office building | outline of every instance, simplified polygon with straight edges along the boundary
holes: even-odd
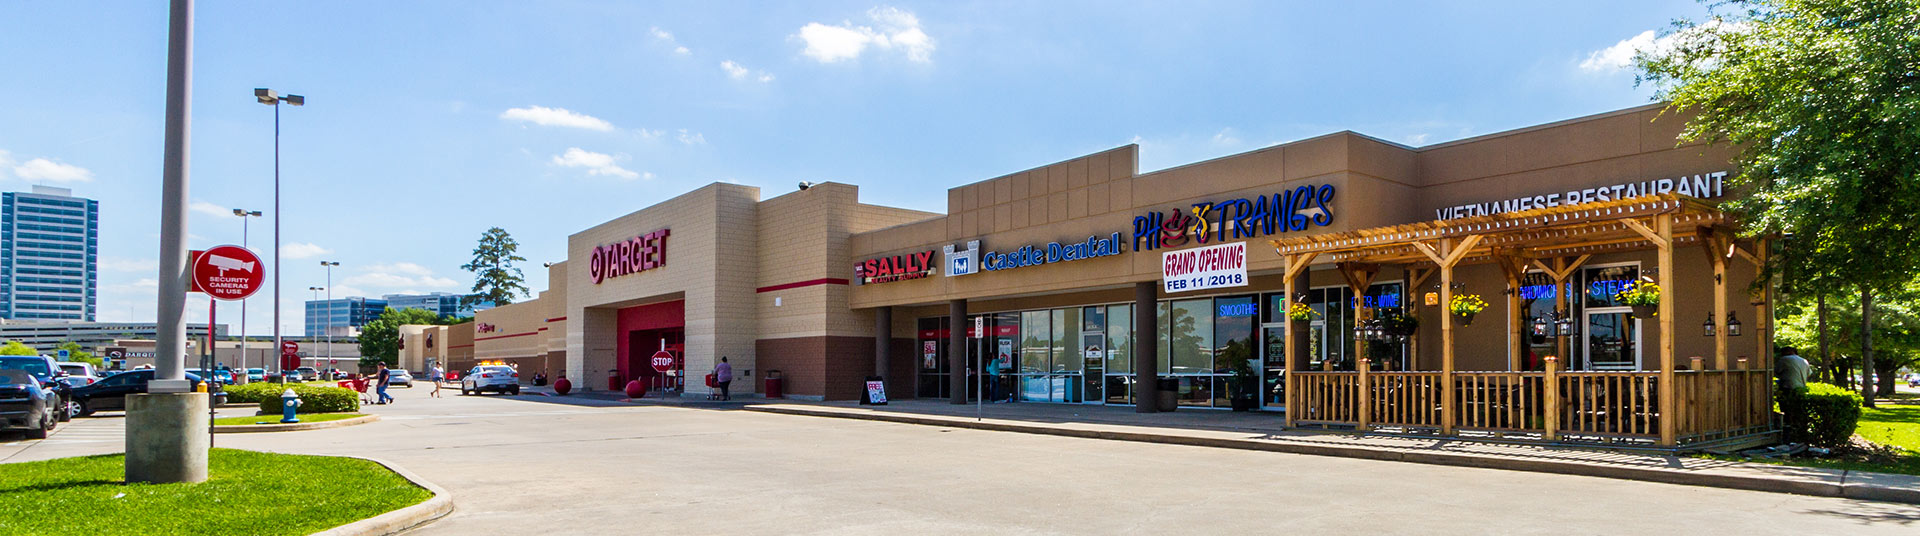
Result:
[[[30,192],[8,192],[0,195],[0,318],[19,320],[67,320],[92,321],[96,315],[98,208],[97,201],[72,196],[70,189],[35,185]]]
[[[387,300],[359,297],[305,301],[306,337],[353,337],[358,335],[361,327],[378,317],[388,306]]]
[[[478,311],[489,309],[494,305],[490,302],[485,302],[471,306],[462,306],[461,301],[465,295],[441,292],[425,294],[390,294],[383,297],[388,307],[396,309],[416,308],[432,312],[438,316],[471,317]]]

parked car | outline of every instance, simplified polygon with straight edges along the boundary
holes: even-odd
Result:
[[[398,369],[389,369],[389,386],[399,386],[403,385],[410,388],[413,384],[413,378],[409,371]]]
[[[265,380],[266,371],[262,368],[249,368],[245,370],[245,374],[249,382],[260,382]]]
[[[155,370],[143,369],[117,374],[90,385],[73,390],[72,397],[78,408],[78,414],[84,416],[100,411],[125,409],[125,396],[131,394],[143,394],[148,392],[148,383],[153,379]],[[188,372],[187,377],[195,390],[199,389],[202,380],[200,376]],[[226,392],[212,393],[212,404],[222,404],[226,402]]]
[[[91,383],[101,377],[98,370],[90,363],[76,362],[58,362],[57,365],[71,377],[79,377],[87,379],[86,383]]]
[[[319,378],[319,372],[316,368],[310,367],[298,367],[296,370],[302,382],[303,381],[317,381]]]
[[[487,391],[492,391],[515,395],[519,394],[517,372],[510,367],[497,365],[474,366],[461,378],[461,391],[462,395],[471,394],[477,394]]]
[[[0,356],[0,369],[21,370],[34,377],[40,384],[43,389],[50,389],[56,394],[58,399],[55,409],[57,419],[62,422],[69,420],[77,413],[77,407],[72,400],[72,387],[63,380],[67,373],[56,364],[55,358],[48,356]]]
[[[208,371],[196,368],[187,370],[188,373],[202,378],[210,378],[219,383],[225,385],[229,385],[233,384],[233,377],[230,371],[222,370]]]
[[[35,375],[24,370],[0,368],[0,430],[23,430],[30,439],[45,439],[50,431],[57,426],[58,419],[59,396],[39,380]]]

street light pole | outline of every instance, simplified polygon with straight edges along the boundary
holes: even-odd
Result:
[[[273,264],[274,296],[274,345],[276,349],[283,347],[281,312],[281,279],[280,269],[281,253],[280,158],[279,144],[280,132],[280,103],[285,102],[294,106],[304,106],[304,97],[300,95],[288,95],[282,96],[269,88],[255,88],[256,101],[274,107],[274,241]],[[279,367],[283,378],[285,372],[284,367]]]
[[[340,262],[325,261],[321,261],[321,265],[325,266],[326,272],[327,290],[328,326],[326,330],[327,338],[327,351],[328,363],[331,368],[334,362],[333,355],[332,315],[333,304],[331,300],[331,270],[335,267],[339,266]],[[351,307],[348,314],[351,317]],[[352,322],[350,317],[349,324]]]
[[[248,380],[247,373],[247,361],[249,342],[247,338],[247,298],[242,299],[242,316],[241,320],[239,368],[244,382]],[[243,249],[248,247],[249,225],[251,217],[258,217],[264,214],[260,211],[251,211],[235,208],[232,212],[243,219]]]
[[[330,302],[322,302],[326,304],[326,313],[320,325],[322,327],[323,333],[327,331],[332,321],[331,313],[332,307]],[[318,301],[320,292],[328,289],[325,287],[308,287],[312,294],[312,301]],[[312,342],[310,333],[309,332],[310,342]]]

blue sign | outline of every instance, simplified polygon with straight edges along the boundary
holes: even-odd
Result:
[[[1526,285],[1521,288],[1520,293],[1520,298],[1526,300],[1553,299],[1557,297],[1557,286],[1550,284],[1545,284],[1541,285]]]
[[[57,353],[59,360],[64,361],[70,358],[70,351],[67,349],[59,349]]]
[[[1106,237],[1093,236],[1082,242],[1065,244],[1057,242],[1050,243],[1045,246],[1024,246],[1017,250],[1005,253],[989,251],[983,254],[982,268],[989,271],[994,271],[1116,255],[1120,254],[1123,246],[1120,233],[1113,233]]]
[[[1257,314],[1257,304],[1249,302],[1239,303],[1221,304],[1217,306],[1217,317],[1238,317],[1253,316]]]
[[[1372,295],[1362,296],[1360,305],[1365,308],[1396,308],[1401,306],[1401,294],[1397,292],[1378,295]]]
[[[1588,291],[1591,297],[1607,300],[1612,300],[1615,295],[1631,286],[1632,280],[1599,280],[1590,282]]]
[[[1135,252],[1184,246],[1190,242],[1203,245],[1288,232],[1306,231],[1310,225],[1324,227],[1333,223],[1332,201],[1336,190],[1332,185],[1324,184],[1316,186],[1301,186],[1268,196],[1260,196],[1223,201],[1194,203],[1186,210],[1172,209],[1164,213],[1154,212],[1135,218],[1132,235]]]

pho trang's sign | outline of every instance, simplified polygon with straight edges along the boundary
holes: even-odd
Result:
[[[934,259],[937,252],[930,250],[921,252],[869,259],[855,265],[856,282],[863,285],[927,278],[935,272]]]
[[[595,247],[591,254],[589,268],[590,275],[594,283],[598,284],[609,278],[650,270],[664,265],[667,239],[671,230],[663,228],[622,242]]]
[[[1171,209],[1164,213],[1156,212],[1134,218],[1133,245],[1135,252],[1191,245],[1202,245],[1295,231],[1305,231],[1311,226],[1327,226],[1333,222],[1331,202],[1335,194],[1334,186],[1324,184],[1317,186],[1303,186],[1271,195],[1214,202],[1195,203],[1184,212],[1180,209]]]
[[[1600,187],[1590,188],[1489,202],[1469,204],[1436,209],[1436,219],[1444,220],[1569,205],[1625,199],[1648,195],[1672,193],[1705,199],[1721,197],[1724,193],[1724,183],[1728,172],[1721,171],[1675,178],[1623,183]]]

